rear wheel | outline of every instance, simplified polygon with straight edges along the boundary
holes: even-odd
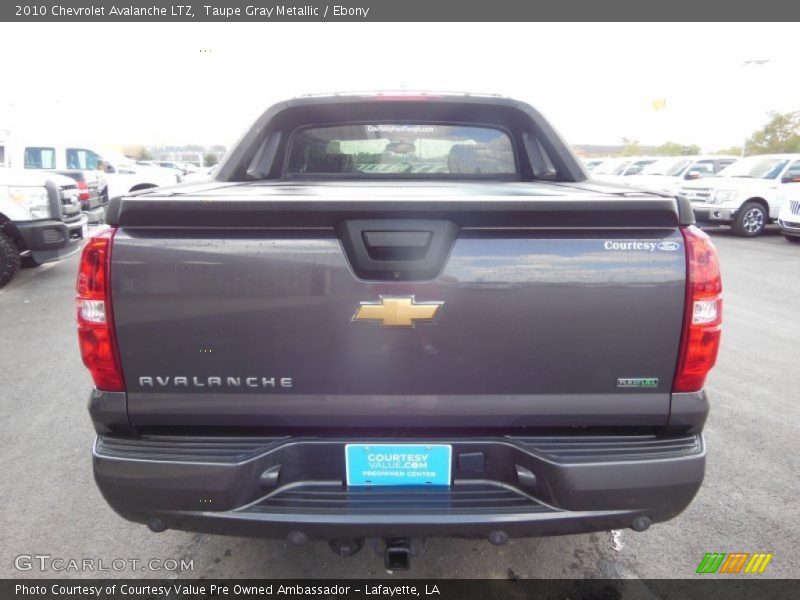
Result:
[[[733,230],[736,235],[747,237],[754,237],[762,234],[766,225],[768,218],[766,209],[760,204],[756,202],[747,202],[740,209],[733,224]]]
[[[20,257],[19,250],[15,242],[8,236],[4,233],[0,232],[0,288],[10,282],[20,268]]]
[[[785,239],[790,242],[795,243],[800,243],[800,236],[796,236],[785,234],[784,235]]]

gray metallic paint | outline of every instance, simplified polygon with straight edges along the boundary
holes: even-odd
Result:
[[[118,232],[113,246],[112,289],[117,335],[128,392],[128,407],[132,424],[200,424],[213,416],[216,425],[278,425],[298,421],[310,426],[338,425],[362,418],[365,425],[402,416],[410,423],[457,426],[480,418],[499,425],[541,425],[545,424],[666,425],[683,312],[685,266],[682,237],[675,229],[635,231],[609,231],[562,234],[538,230],[462,232],[440,276],[430,282],[366,282],[355,278],[337,238],[325,231],[199,232]],[[446,303],[433,323],[402,330],[387,330],[370,323],[353,323],[350,318],[361,301],[375,301],[381,295],[415,295],[418,301],[438,300]],[[280,391],[141,388],[139,376],[292,376],[294,388]],[[681,244],[677,251],[608,251],[602,245],[608,240],[667,239]],[[652,390],[616,389],[618,377],[658,377],[660,386]]]

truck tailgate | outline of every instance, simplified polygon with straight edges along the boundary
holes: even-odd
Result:
[[[133,425],[305,426],[310,427],[502,427],[578,425],[664,425],[667,419],[684,309],[686,267],[683,240],[667,199],[615,199],[615,209],[577,210],[575,198],[556,197],[539,201],[526,201],[519,211],[489,210],[483,203],[470,208],[432,199],[422,211],[396,199],[358,213],[331,200],[317,200],[317,211],[302,210],[305,221],[284,210],[265,220],[263,216],[275,207],[249,200],[197,202],[197,214],[219,215],[170,222],[169,202],[161,200],[165,226],[152,226],[132,202],[114,238],[111,269],[114,321],[127,390],[129,416]],[[361,272],[353,247],[367,236],[350,237],[342,224],[368,215],[372,233],[426,228],[420,217],[451,226],[452,240],[433,252],[438,263],[430,277],[374,276]],[[436,306],[433,317],[412,307],[410,315],[423,315],[404,324],[387,298],[408,306]],[[354,319],[363,304],[374,306],[371,319]],[[230,215],[243,214],[242,204],[248,207],[248,222],[231,222]],[[608,199],[591,202],[587,191],[584,207],[604,207]]]

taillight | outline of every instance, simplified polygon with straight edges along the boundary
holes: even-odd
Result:
[[[111,245],[116,229],[111,229],[89,239],[83,250],[79,268],[77,286],[77,312],[79,345],[84,364],[90,370],[96,387],[105,391],[124,391],[125,387],[115,339],[110,290],[110,273]]]
[[[707,375],[715,363],[720,342],[722,313],[722,289],[719,263],[716,251],[708,235],[692,225],[681,230],[685,241],[687,266],[686,297],[686,304],[678,363],[673,386],[673,392],[694,392],[702,389]]]
[[[90,199],[90,195],[88,183],[84,181],[77,181],[77,187],[79,194],[79,200],[84,201]]]

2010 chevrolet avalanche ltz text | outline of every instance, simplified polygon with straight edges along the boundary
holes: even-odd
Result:
[[[112,200],[107,220],[113,228],[87,242],[80,266],[77,298],[80,350],[96,384],[88,406],[98,434],[93,452],[96,481],[106,500],[121,516],[159,531],[169,528],[226,534],[282,537],[297,545],[321,537],[342,555],[356,552],[366,536],[385,539],[387,566],[407,567],[412,537],[481,536],[498,545],[515,536],[551,535],[625,528],[641,530],[677,515],[692,501],[703,479],[706,448],[701,432],[709,409],[703,383],[717,356],[722,307],[719,265],[710,239],[693,226],[692,207],[682,198],[591,181],[556,131],[529,104],[494,96],[405,93],[306,97],[283,102],[265,112],[222,163],[213,181],[140,192]]]

